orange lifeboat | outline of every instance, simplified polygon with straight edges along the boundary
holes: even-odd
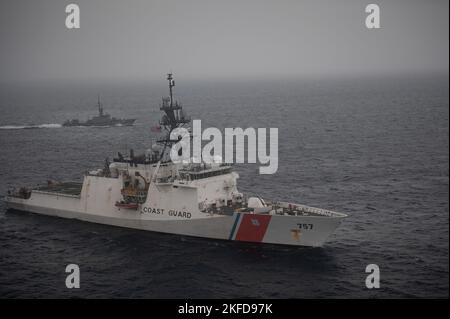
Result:
[[[115,203],[115,206],[121,208],[128,209],[132,209],[137,210],[137,209],[139,205],[136,203],[128,203],[121,201],[119,203],[119,201]]]

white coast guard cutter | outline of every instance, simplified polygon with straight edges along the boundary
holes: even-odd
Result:
[[[176,164],[170,161],[168,154],[171,145],[177,141],[170,140],[169,134],[173,129],[189,124],[191,120],[184,115],[181,105],[173,101],[172,91],[174,84],[172,74],[168,74],[170,96],[162,99],[161,110],[165,113],[160,122],[161,127],[168,133],[157,145],[144,155],[136,156],[130,150],[130,156],[126,158],[120,154],[112,163],[106,162],[105,168],[86,173],[82,182],[49,183],[44,186],[9,191],[5,199],[8,208],[18,210],[91,222],[158,232],[217,239],[276,244],[310,246],[321,246],[346,216],[345,214],[303,205],[245,196],[237,190],[238,175],[230,164]]]

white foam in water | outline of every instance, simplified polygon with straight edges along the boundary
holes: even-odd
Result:
[[[63,126],[60,124],[41,124],[43,125],[39,125],[38,128],[60,128]]]
[[[51,123],[50,124],[32,125],[10,125],[0,126],[0,129],[10,130],[17,129],[29,129],[48,128],[61,128],[62,126],[61,124]]]

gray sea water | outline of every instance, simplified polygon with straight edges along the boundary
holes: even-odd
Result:
[[[237,164],[240,190],[265,197],[297,202],[347,213],[348,217],[323,248],[296,248],[215,241],[118,228],[6,210],[4,203],[0,202],[0,297],[57,297],[220,298],[239,297],[302,298],[325,297],[338,298],[449,297],[449,85],[447,76],[410,77],[245,81],[189,81],[177,76],[176,95],[193,119],[202,119],[205,126],[230,127],[279,127],[279,169],[275,175],[258,175],[257,165]],[[9,187],[42,183],[49,179],[80,180],[84,171],[102,166],[104,160],[132,147],[139,152],[151,146],[151,128],[159,119],[158,102],[167,91],[163,77],[161,83],[45,84],[0,87],[0,194],[5,194]],[[86,119],[96,114],[95,104],[98,92],[102,95],[106,111],[117,117],[138,118],[134,127],[90,128],[64,128],[54,125],[72,118]],[[81,288],[70,290],[65,287],[65,266],[70,263],[79,264],[81,271]],[[381,270],[381,288],[369,290],[365,286],[365,266],[376,263]],[[33,129],[23,129],[24,126],[38,126]]]

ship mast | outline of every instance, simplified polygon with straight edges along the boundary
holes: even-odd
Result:
[[[103,109],[100,99],[100,95],[98,95],[98,104],[99,116],[103,116]]]
[[[174,100],[173,93],[173,88],[175,84],[172,73],[168,73],[167,78],[169,86],[169,97],[162,97],[162,103],[160,109],[165,113],[162,117],[159,123],[165,129],[166,133],[165,137],[161,139],[157,140],[157,143],[163,145],[163,149],[161,153],[160,161],[163,159],[166,149],[175,143],[176,143],[180,140],[171,140],[170,135],[172,131],[189,123],[190,123],[190,118],[184,115],[181,104]]]
[[[172,108],[173,104],[173,93],[172,89],[175,85],[175,80],[174,82],[172,73],[168,73],[167,75],[167,79],[169,82],[170,99],[170,105]]]
[[[173,88],[175,85],[175,81],[173,80],[173,76],[172,72],[167,74],[167,79],[169,83],[169,97],[162,97],[162,104],[160,110],[165,111],[165,116],[164,114],[159,123],[167,130],[170,136],[171,131],[186,124],[190,122],[189,118],[184,115],[181,104],[174,100],[173,95]],[[170,141],[168,137],[165,141]]]

